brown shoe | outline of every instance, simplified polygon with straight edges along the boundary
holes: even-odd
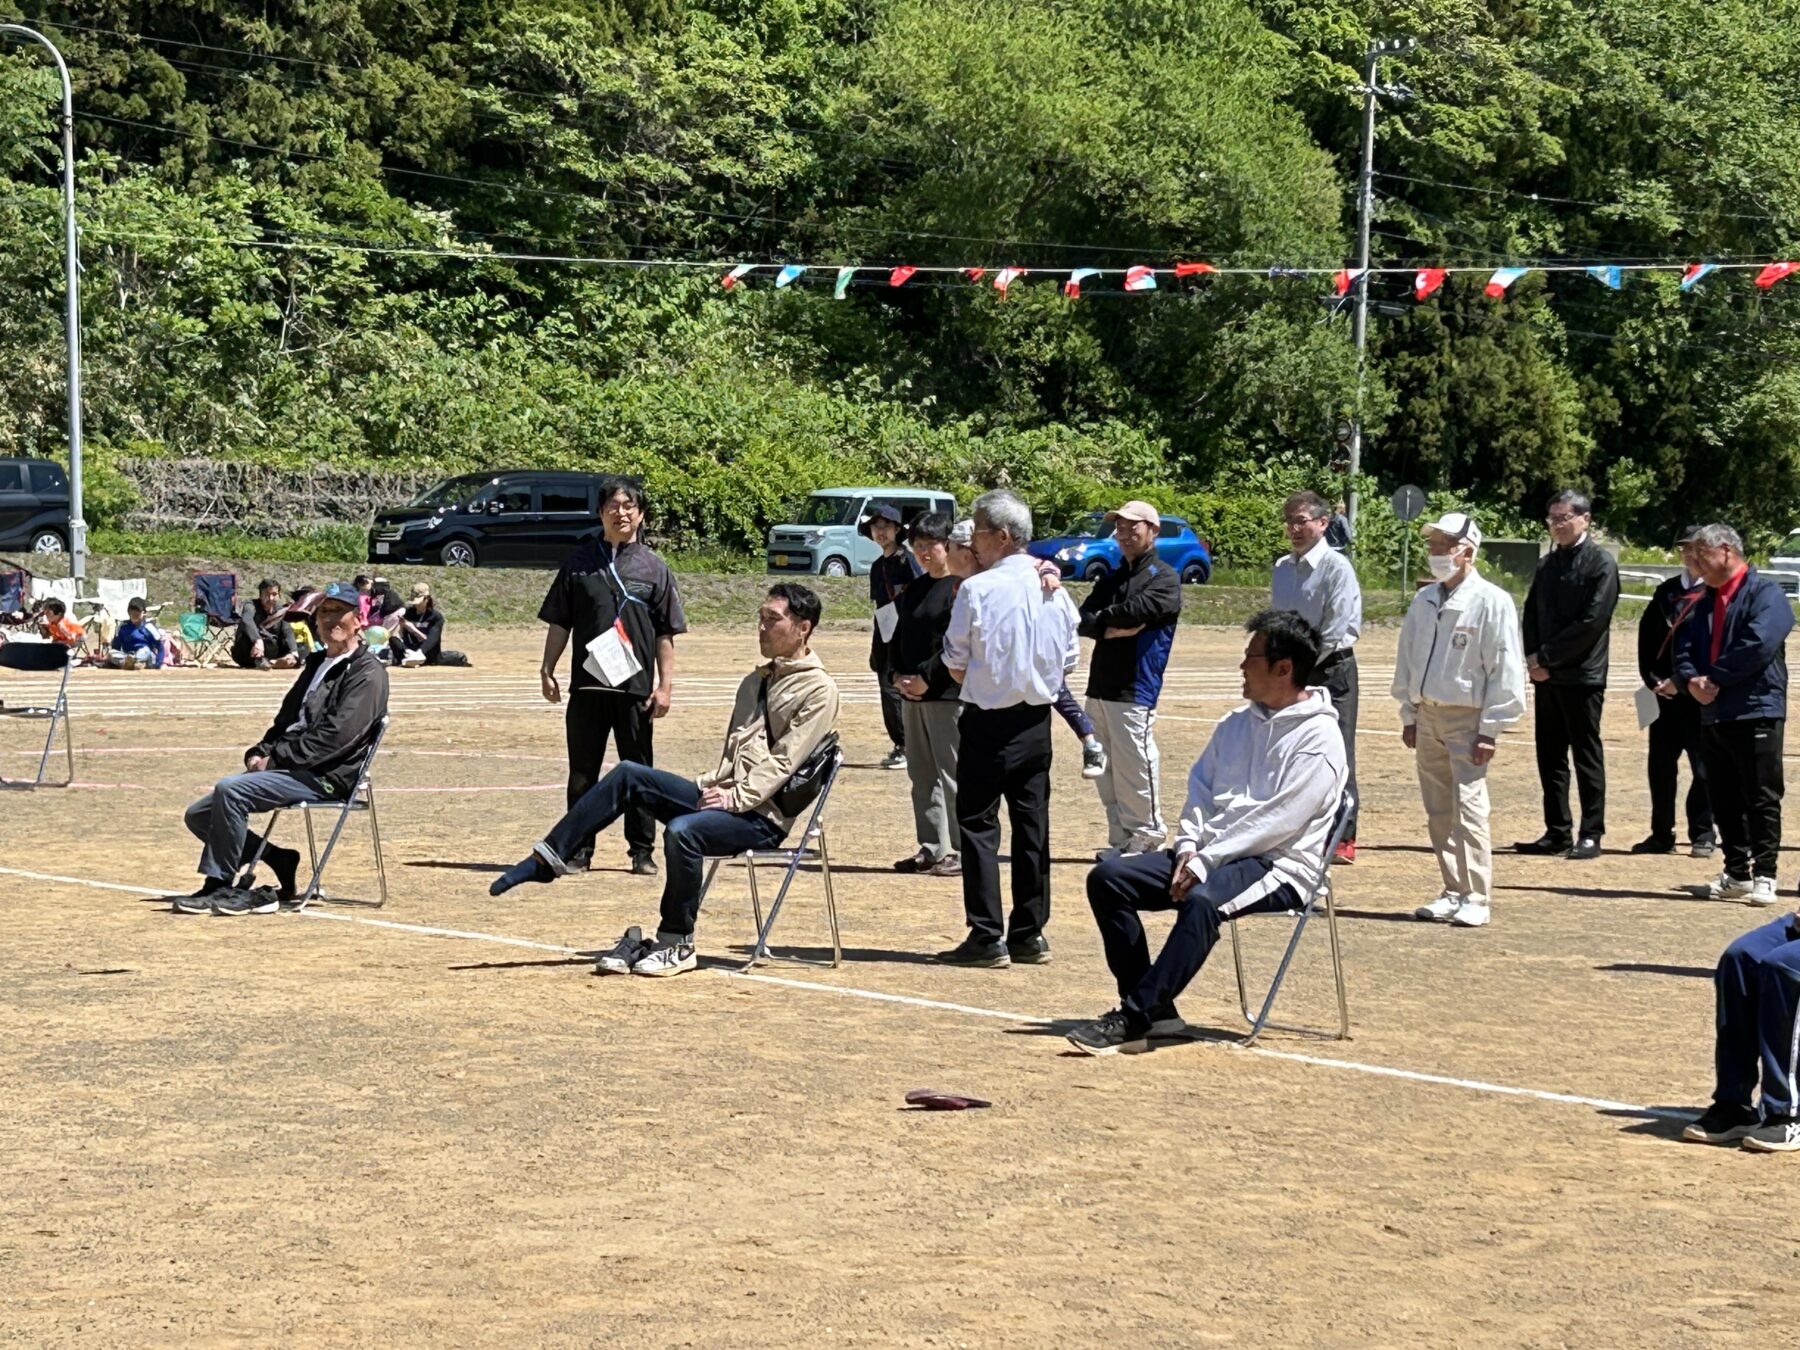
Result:
[[[955,853],[950,853],[923,869],[925,874],[934,877],[957,877],[963,874],[959,856]]]

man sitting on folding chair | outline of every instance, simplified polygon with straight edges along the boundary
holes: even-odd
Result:
[[[261,742],[244,752],[246,772],[221,779],[213,791],[188,808],[184,823],[205,844],[198,869],[204,879],[196,893],[172,900],[178,913],[269,913],[295,898],[299,852],[269,844],[261,854],[277,875],[278,895],[250,892],[247,877],[232,885],[235,872],[251,862],[261,841],[249,834],[249,816],[284,806],[339,800],[356,789],[356,778],[367,749],[388,709],[388,672],[362,640],[359,596],[349,584],[334,582],[327,586],[314,612],[314,625],[323,645],[309,656]]]
[[[1239,915],[1301,909],[1304,891],[1319,874],[1347,779],[1345,748],[1336,710],[1325,689],[1308,687],[1321,653],[1319,632],[1294,611],[1264,610],[1245,623],[1250,636],[1240,668],[1247,705],[1225,716],[1190,772],[1188,793],[1174,848],[1139,854],[1114,853],[1088,873],[1087,892],[1122,999],[1117,1008],[1070,1031],[1068,1041],[1090,1056],[1146,1050],[1152,1037],[1176,1037],[1183,1029],[1174,1001],[1202,968],[1226,921]],[[1177,909],[1171,937],[1152,963],[1140,911]]]
[[[835,728],[839,705],[838,688],[808,644],[822,614],[818,597],[804,585],[783,583],[772,586],[758,613],[758,645],[767,662],[744,677],[737,695],[718,768],[695,781],[633,762],[620,763],[583,795],[533,851],[491,883],[490,893],[497,896],[527,881],[546,882],[578,870],[567,861],[592,837],[634,807],[643,807],[664,824],[665,878],[659,927],[653,944],[627,934],[601,964],[604,969],[654,976],[676,976],[698,966],[693,939],[703,887],[705,858],[777,848],[794,823],[777,802],[781,789]]]

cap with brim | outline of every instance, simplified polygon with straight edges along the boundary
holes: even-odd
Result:
[[[360,610],[362,596],[351,584],[333,581],[327,584],[317,595],[315,607],[331,602],[339,603]]]
[[[972,519],[965,519],[957,522],[952,526],[946,543],[968,547],[972,545],[973,526]]]
[[[902,518],[898,509],[892,506],[883,505],[872,508],[857,525],[858,533],[867,538],[872,538],[873,523],[878,520],[887,520],[897,526],[901,524]]]
[[[1692,543],[1702,528],[1700,524],[1689,524],[1682,528],[1676,538],[1675,543],[1677,547]]]
[[[1471,516],[1458,512],[1448,512],[1437,520],[1426,524],[1422,527],[1425,532],[1441,534],[1458,543],[1467,543],[1474,547],[1479,547],[1482,540],[1481,531]]]
[[[431,594],[429,584],[421,581],[414,584],[411,590],[411,594],[414,599],[430,598]]]
[[[1111,524],[1121,519],[1137,523],[1159,526],[1161,522],[1160,514],[1152,504],[1141,500],[1132,500],[1125,503],[1118,508],[1106,513],[1104,519],[1105,523]]]

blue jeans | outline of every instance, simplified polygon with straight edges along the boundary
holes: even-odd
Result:
[[[305,771],[268,770],[231,775],[217,782],[213,791],[187,808],[185,826],[204,844],[198,870],[203,876],[222,881],[231,881],[239,868],[247,865],[261,838],[248,833],[250,815],[299,803],[332,801],[330,789],[319,777]]]
[[[697,784],[662,770],[630,762],[621,763],[581,796],[543,840],[555,858],[568,860],[599,832],[632,809],[640,809],[664,824],[665,880],[658,936],[669,939],[691,940],[697,919],[706,858],[776,848],[784,839],[787,829],[757,814],[700,809]]]
[[[1277,879],[1267,858],[1251,857],[1222,864],[1188,891],[1186,900],[1178,907],[1168,893],[1174,874],[1174,852],[1168,849],[1132,856],[1114,855],[1091,869],[1087,881],[1088,900],[1101,932],[1108,966],[1117,980],[1122,1009],[1139,1027],[1175,1015],[1175,1000],[1203,967],[1227,916],[1298,909],[1300,903],[1292,886]],[[1161,953],[1151,961],[1140,911],[1179,909],[1177,920]]]
[[[1763,1115],[1800,1116],[1800,1087],[1796,1083],[1800,1044],[1800,934],[1793,916],[1784,916],[1740,936],[1723,952],[1715,972],[1717,1017],[1715,1102],[1752,1108],[1760,1065]]]

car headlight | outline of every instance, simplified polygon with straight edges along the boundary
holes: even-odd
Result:
[[[807,530],[802,533],[801,537],[804,544],[808,546],[815,546],[822,542],[826,533],[822,530]]]
[[[1074,562],[1081,554],[1082,550],[1081,546],[1069,546],[1061,549],[1054,555],[1057,562]]]
[[[425,530],[434,530],[440,527],[443,522],[443,517],[440,515],[435,515],[422,523]]]

